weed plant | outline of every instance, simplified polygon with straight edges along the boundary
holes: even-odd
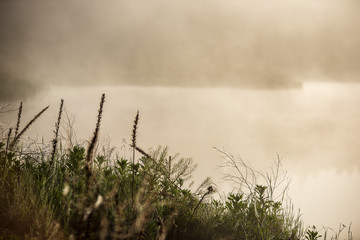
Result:
[[[279,186],[286,182],[286,178],[281,178],[279,173],[280,161],[269,174],[262,174],[263,181],[258,181],[259,175],[253,168],[223,150],[218,150],[230,163],[230,167],[235,171],[225,176],[225,180],[238,184],[234,191],[222,200],[218,200],[213,197],[216,190],[210,178],[206,178],[193,192],[191,178],[195,165],[191,159],[182,158],[178,155],[169,156],[167,147],[159,147],[146,152],[137,145],[136,140],[138,133],[140,115],[137,111],[132,132],[132,159],[126,159],[115,153],[113,147],[97,151],[99,144],[98,139],[106,95],[102,95],[94,134],[88,146],[74,142],[71,118],[67,115],[68,122],[61,121],[64,103],[61,99],[59,113],[55,125],[54,138],[49,144],[26,146],[22,138],[27,130],[47,109],[46,107],[38,114],[18,133],[23,105],[20,104],[16,126],[2,133],[0,143],[0,238],[5,239],[172,239],[219,239],[262,240],[269,239],[286,240],[330,238],[313,228],[304,229],[300,217],[286,201],[286,189],[278,191]],[[65,124],[65,139],[59,132],[60,123]],[[343,228],[338,232],[333,239],[338,239]],[[349,227],[348,239],[353,239]],[[135,160],[135,151],[139,153]]]

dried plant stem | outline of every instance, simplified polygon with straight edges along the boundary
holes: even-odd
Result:
[[[93,156],[94,149],[98,139],[98,135],[100,128],[101,119],[102,117],[103,107],[105,100],[105,94],[102,94],[102,96],[100,102],[100,108],[99,106],[97,121],[96,126],[93,137],[90,143],[87,151],[86,162],[85,168],[87,172],[87,179],[89,180],[92,174],[91,173],[91,164]]]
[[[24,128],[18,135],[16,135],[12,142],[10,144],[10,148],[14,146],[20,138],[29,128],[49,107],[50,106],[47,106],[36,115]]]
[[[135,164],[135,151],[137,147],[136,143],[137,127],[139,120],[139,112],[138,110],[134,121],[134,123],[132,133],[132,143],[131,147],[133,148],[133,164]]]
[[[12,128],[10,128],[8,132],[7,141],[6,147],[5,150],[5,156],[7,156],[7,152],[9,147],[10,137],[11,139]]]
[[[63,105],[64,101],[65,100],[61,99],[60,107],[58,116],[57,121],[55,124],[55,136],[53,140],[52,141],[53,145],[51,157],[50,166],[52,166],[54,161],[56,150],[58,140],[59,128],[61,120]]]
[[[15,137],[17,136],[20,124],[22,112],[22,102],[20,102],[20,104],[18,112],[17,122],[15,130]]]
[[[132,172],[132,193],[131,191],[132,201],[134,198],[134,177],[135,171],[134,173],[135,157],[135,150],[137,149],[136,144],[137,127],[139,120],[139,112],[138,110],[134,121],[134,123],[132,133],[132,143],[131,147],[133,148],[133,154],[132,165],[133,163]],[[139,148],[141,151],[144,152]]]
[[[139,111],[137,111],[137,113],[135,117],[133,128],[132,133],[132,147],[135,147],[136,145],[136,139],[137,131],[137,127],[139,120]]]
[[[213,192],[213,188],[214,187],[210,186],[207,188],[207,192],[205,192],[201,198],[198,203],[193,210],[191,215],[188,221],[186,226],[188,226],[188,225],[191,221],[192,220],[195,213],[202,202],[206,196],[212,193]]]
[[[135,145],[135,150],[136,150],[140,153],[147,158],[151,158],[151,156],[143,150],[140,148],[136,146]]]

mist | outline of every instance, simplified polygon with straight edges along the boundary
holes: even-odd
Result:
[[[139,144],[145,148],[160,145],[169,146],[173,154],[179,153],[192,158],[200,165],[195,180],[199,182],[204,175],[218,177],[216,166],[220,160],[211,147],[223,147],[258,166],[267,165],[278,154],[283,157],[286,166],[294,177],[292,194],[295,205],[303,210],[306,223],[331,225],[354,220],[354,231],[359,234],[360,225],[358,200],[359,194],[354,189],[360,182],[358,149],[360,124],[359,96],[360,86],[360,5],[358,0],[252,0],[200,0],[171,2],[163,0],[142,1],[138,0],[64,0],[60,1],[42,0],[1,0],[0,5],[0,103],[24,101],[24,119],[30,119],[40,107],[50,105],[50,113],[29,131],[29,136],[51,138],[59,99],[63,98],[68,111],[77,115],[76,127],[80,139],[90,139],[98,105],[98,96],[105,92],[107,96],[101,133],[103,138],[109,137],[114,145],[121,146],[122,140],[130,135],[134,115],[139,108],[141,114]],[[14,125],[17,113],[7,111],[1,115],[0,123]]]
[[[285,1],[278,0],[270,1],[205,1],[199,0],[178,2],[156,1],[48,1],[36,0],[32,1],[0,1],[0,80],[1,88],[18,97],[29,95],[20,89],[24,84],[51,85],[95,85],[110,84],[140,86],[214,87],[278,88],[301,87],[304,81],[338,81],[342,82],[359,81],[360,71],[360,5],[355,1],[301,1],[297,0]],[[22,87],[33,93],[38,87]],[[1,100],[15,98],[2,94]],[[16,84],[13,79],[19,80]]]

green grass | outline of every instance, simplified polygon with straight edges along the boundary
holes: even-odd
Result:
[[[237,184],[236,190],[222,199],[215,199],[216,185],[208,177],[193,191],[191,179],[195,165],[191,159],[182,158],[178,155],[169,157],[166,146],[144,152],[136,143],[139,119],[139,113],[137,113],[132,131],[133,159],[123,159],[112,149],[97,151],[101,145],[98,140],[105,99],[105,94],[101,99],[94,135],[87,145],[69,143],[59,137],[59,129],[64,101],[61,101],[59,113],[55,124],[54,139],[41,147],[26,146],[21,137],[26,131],[47,108],[43,109],[19,132],[22,104],[19,108],[18,119],[15,130],[3,131],[0,142],[0,239],[191,239],[253,239],[257,240],[270,239],[286,240],[307,239],[339,239],[344,227],[330,237],[328,231],[319,231],[314,228],[304,228],[299,213],[295,213],[286,196],[287,178],[280,173],[280,161],[277,162],[269,174],[261,174],[239,159],[224,151],[218,150],[228,161],[233,172],[228,173],[224,179]],[[349,227],[347,239],[353,239]],[[67,125],[71,132],[72,126]],[[67,144],[72,147],[64,148]]]

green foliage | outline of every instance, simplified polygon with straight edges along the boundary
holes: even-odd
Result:
[[[318,234],[320,233],[317,230],[315,226],[313,226],[312,229],[308,229],[306,232],[305,236],[306,240],[316,240],[321,237],[323,236]]]
[[[71,176],[77,176],[81,175],[82,171],[83,171],[85,155],[85,148],[84,148],[80,146],[74,146],[73,149],[70,149],[66,157],[66,166],[69,171],[69,174],[71,174]]]

